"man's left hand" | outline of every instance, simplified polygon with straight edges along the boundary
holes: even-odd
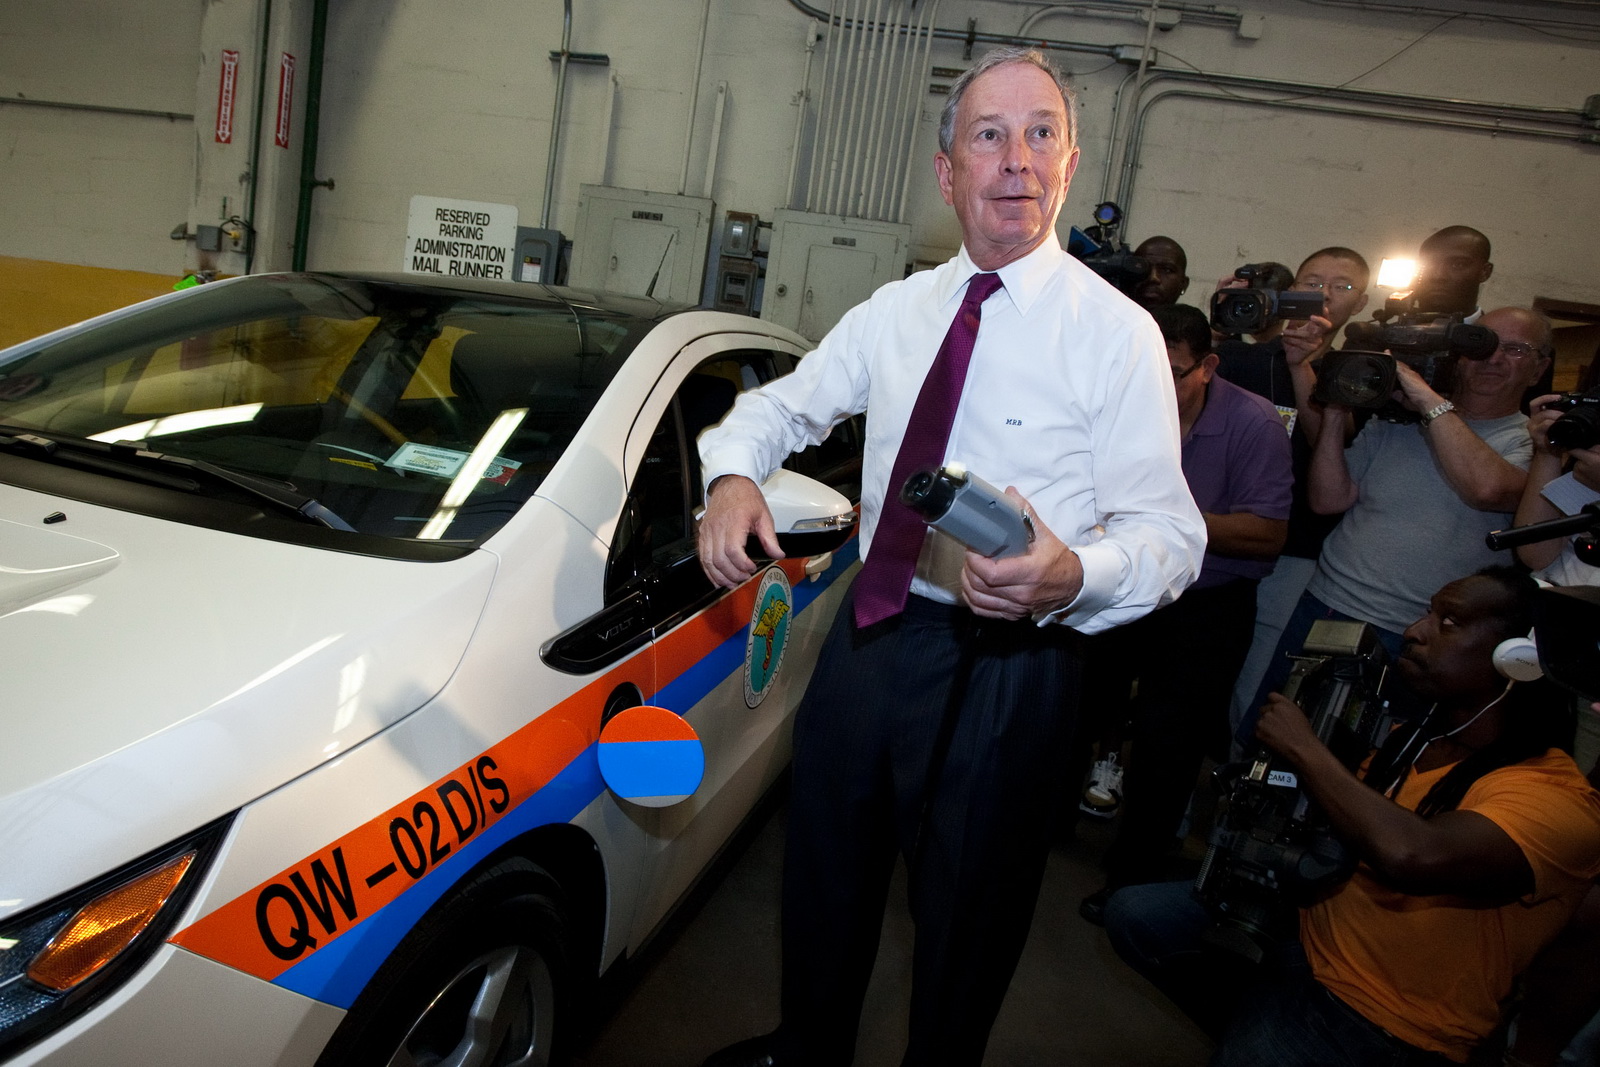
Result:
[[[1069,604],[1078,596],[1083,584],[1083,570],[1078,556],[1033,513],[1035,539],[1024,554],[1001,559],[990,559],[968,550],[961,577],[963,597],[970,609],[978,616],[1016,620],[1053,611]],[[1014,487],[1008,487],[1005,492],[1031,513],[1028,503]]]
[[[1445,399],[1428,385],[1418,372],[1404,362],[1396,361],[1397,388],[1395,399],[1410,410],[1420,413],[1428,411],[1440,404]]]

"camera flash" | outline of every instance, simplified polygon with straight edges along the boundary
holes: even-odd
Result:
[[[1414,259],[1398,259],[1384,258],[1381,263],[1376,284],[1381,287],[1403,290],[1410,288],[1417,274],[1417,265]]]

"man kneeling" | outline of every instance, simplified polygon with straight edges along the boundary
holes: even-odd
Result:
[[[1566,753],[1574,730],[1564,700],[1545,683],[1509,683],[1496,672],[1492,656],[1500,641],[1529,633],[1537,586],[1512,568],[1490,568],[1439,589],[1426,616],[1407,629],[1398,671],[1434,707],[1421,723],[1402,725],[1355,776],[1316,737],[1300,708],[1278,693],[1263,708],[1255,736],[1291,765],[1337,835],[1361,860],[1354,876],[1299,911],[1297,927],[1258,968],[1209,947],[1203,935],[1213,918],[1185,883],[1128,887],[1110,898],[1104,920],[1114,948],[1220,1040],[1212,1067],[1462,1063],[1496,1027],[1514,979],[1566,923],[1600,868],[1600,799]]]

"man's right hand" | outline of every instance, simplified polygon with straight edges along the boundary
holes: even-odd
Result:
[[[754,575],[758,568],[744,551],[748,538],[754,534],[766,552],[774,559],[784,558],[777,541],[773,519],[758,485],[748,478],[738,475],[725,475],[716,479],[708,489],[706,508],[697,531],[697,549],[702,569],[712,584],[731,590]]]

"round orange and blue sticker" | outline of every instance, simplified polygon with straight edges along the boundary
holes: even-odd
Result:
[[[779,672],[793,614],[793,594],[787,577],[781,567],[771,566],[763,575],[757,591],[745,657],[744,686],[745,703],[751,708],[757,707],[769,692]]]
[[[667,807],[692,796],[703,778],[705,764],[702,743],[690,724],[669,709],[643,704],[618,713],[602,729],[596,751],[602,778],[615,795],[645,807]]]

